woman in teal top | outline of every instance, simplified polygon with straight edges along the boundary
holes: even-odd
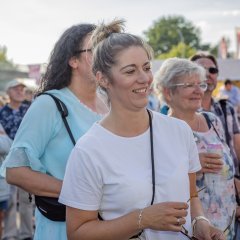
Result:
[[[67,160],[73,146],[60,114],[53,99],[47,95],[40,95],[34,101],[25,116],[15,138],[10,152],[2,169],[6,169],[6,177],[8,182],[16,185],[35,195],[45,196],[58,198],[61,188]],[[67,29],[56,44],[53,50],[47,70],[42,80],[39,92],[37,93],[47,92],[52,94],[59,98],[66,106],[68,110],[68,115],[67,120],[75,139],[76,140],[84,134],[94,122],[98,120],[107,112],[107,108],[103,101],[97,94],[95,80],[91,71],[91,44],[90,39],[91,33],[95,26],[90,24],[81,24]],[[36,240],[48,239],[57,240],[63,240],[67,239],[65,222],[55,221],[50,220],[44,216],[36,208],[35,215],[36,226],[34,238]]]

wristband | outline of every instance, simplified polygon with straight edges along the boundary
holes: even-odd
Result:
[[[192,222],[192,229],[194,233],[196,223],[198,222],[196,221],[202,220],[207,221],[210,225],[210,222],[206,217],[202,216],[198,216],[194,218]]]

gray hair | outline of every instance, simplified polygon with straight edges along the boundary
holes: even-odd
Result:
[[[138,46],[143,48],[146,52],[150,61],[152,58],[153,52],[150,46],[139,37],[135,35],[124,32],[124,20],[114,20],[108,24],[103,23],[98,26],[93,33],[92,37],[93,49],[93,57],[92,70],[95,75],[99,71],[105,74],[111,81],[111,68],[116,62],[116,57],[118,53],[132,46]]]
[[[206,72],[204,68],[198,64],[189,60],[185,59],[177,58],[171,58],[164,61],[160,68],[156,73],[154,77],[154,85],[156,90],[161,94],[162,94],[162,89],[165,88],[170,88],[171,85],[177,83],[179,79],[183,77],[184,76],[190,76],[194,74],[198,75],[201,81],[205,81],[206,79]]]

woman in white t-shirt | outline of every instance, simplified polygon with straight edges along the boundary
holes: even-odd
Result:
[[[194,218],[194,235],[201,239],[224,239],[221,232],[210,225],[209,221],[205,218],[196,191],[196,172],[201,168],[196,147],[191,130],[183,121],[168,117],[155,112],[147,111],[148,95],[153,78],[151,70],[151,51],[148,45],[140,38],[131,34],[123,33],[123,20],[116,20],[107,25],[101,24],[93,34],[92,41],[94,49],[93,54],[93,71],[102,90],[106,92],[110,105],[110,113],[101,121],[96,123],[78,142],[71,154],[68,162],[59,201],[67,205],[67,230],[69,239],[88,239],[121,240],[126,239],[167,240],[192,239],[191,222]]]

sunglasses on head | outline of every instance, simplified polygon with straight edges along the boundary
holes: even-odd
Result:
[[[207,71],[212,74],[217,74],[219,72],[218,68],[214,67],[213,67],[206,68]]]

